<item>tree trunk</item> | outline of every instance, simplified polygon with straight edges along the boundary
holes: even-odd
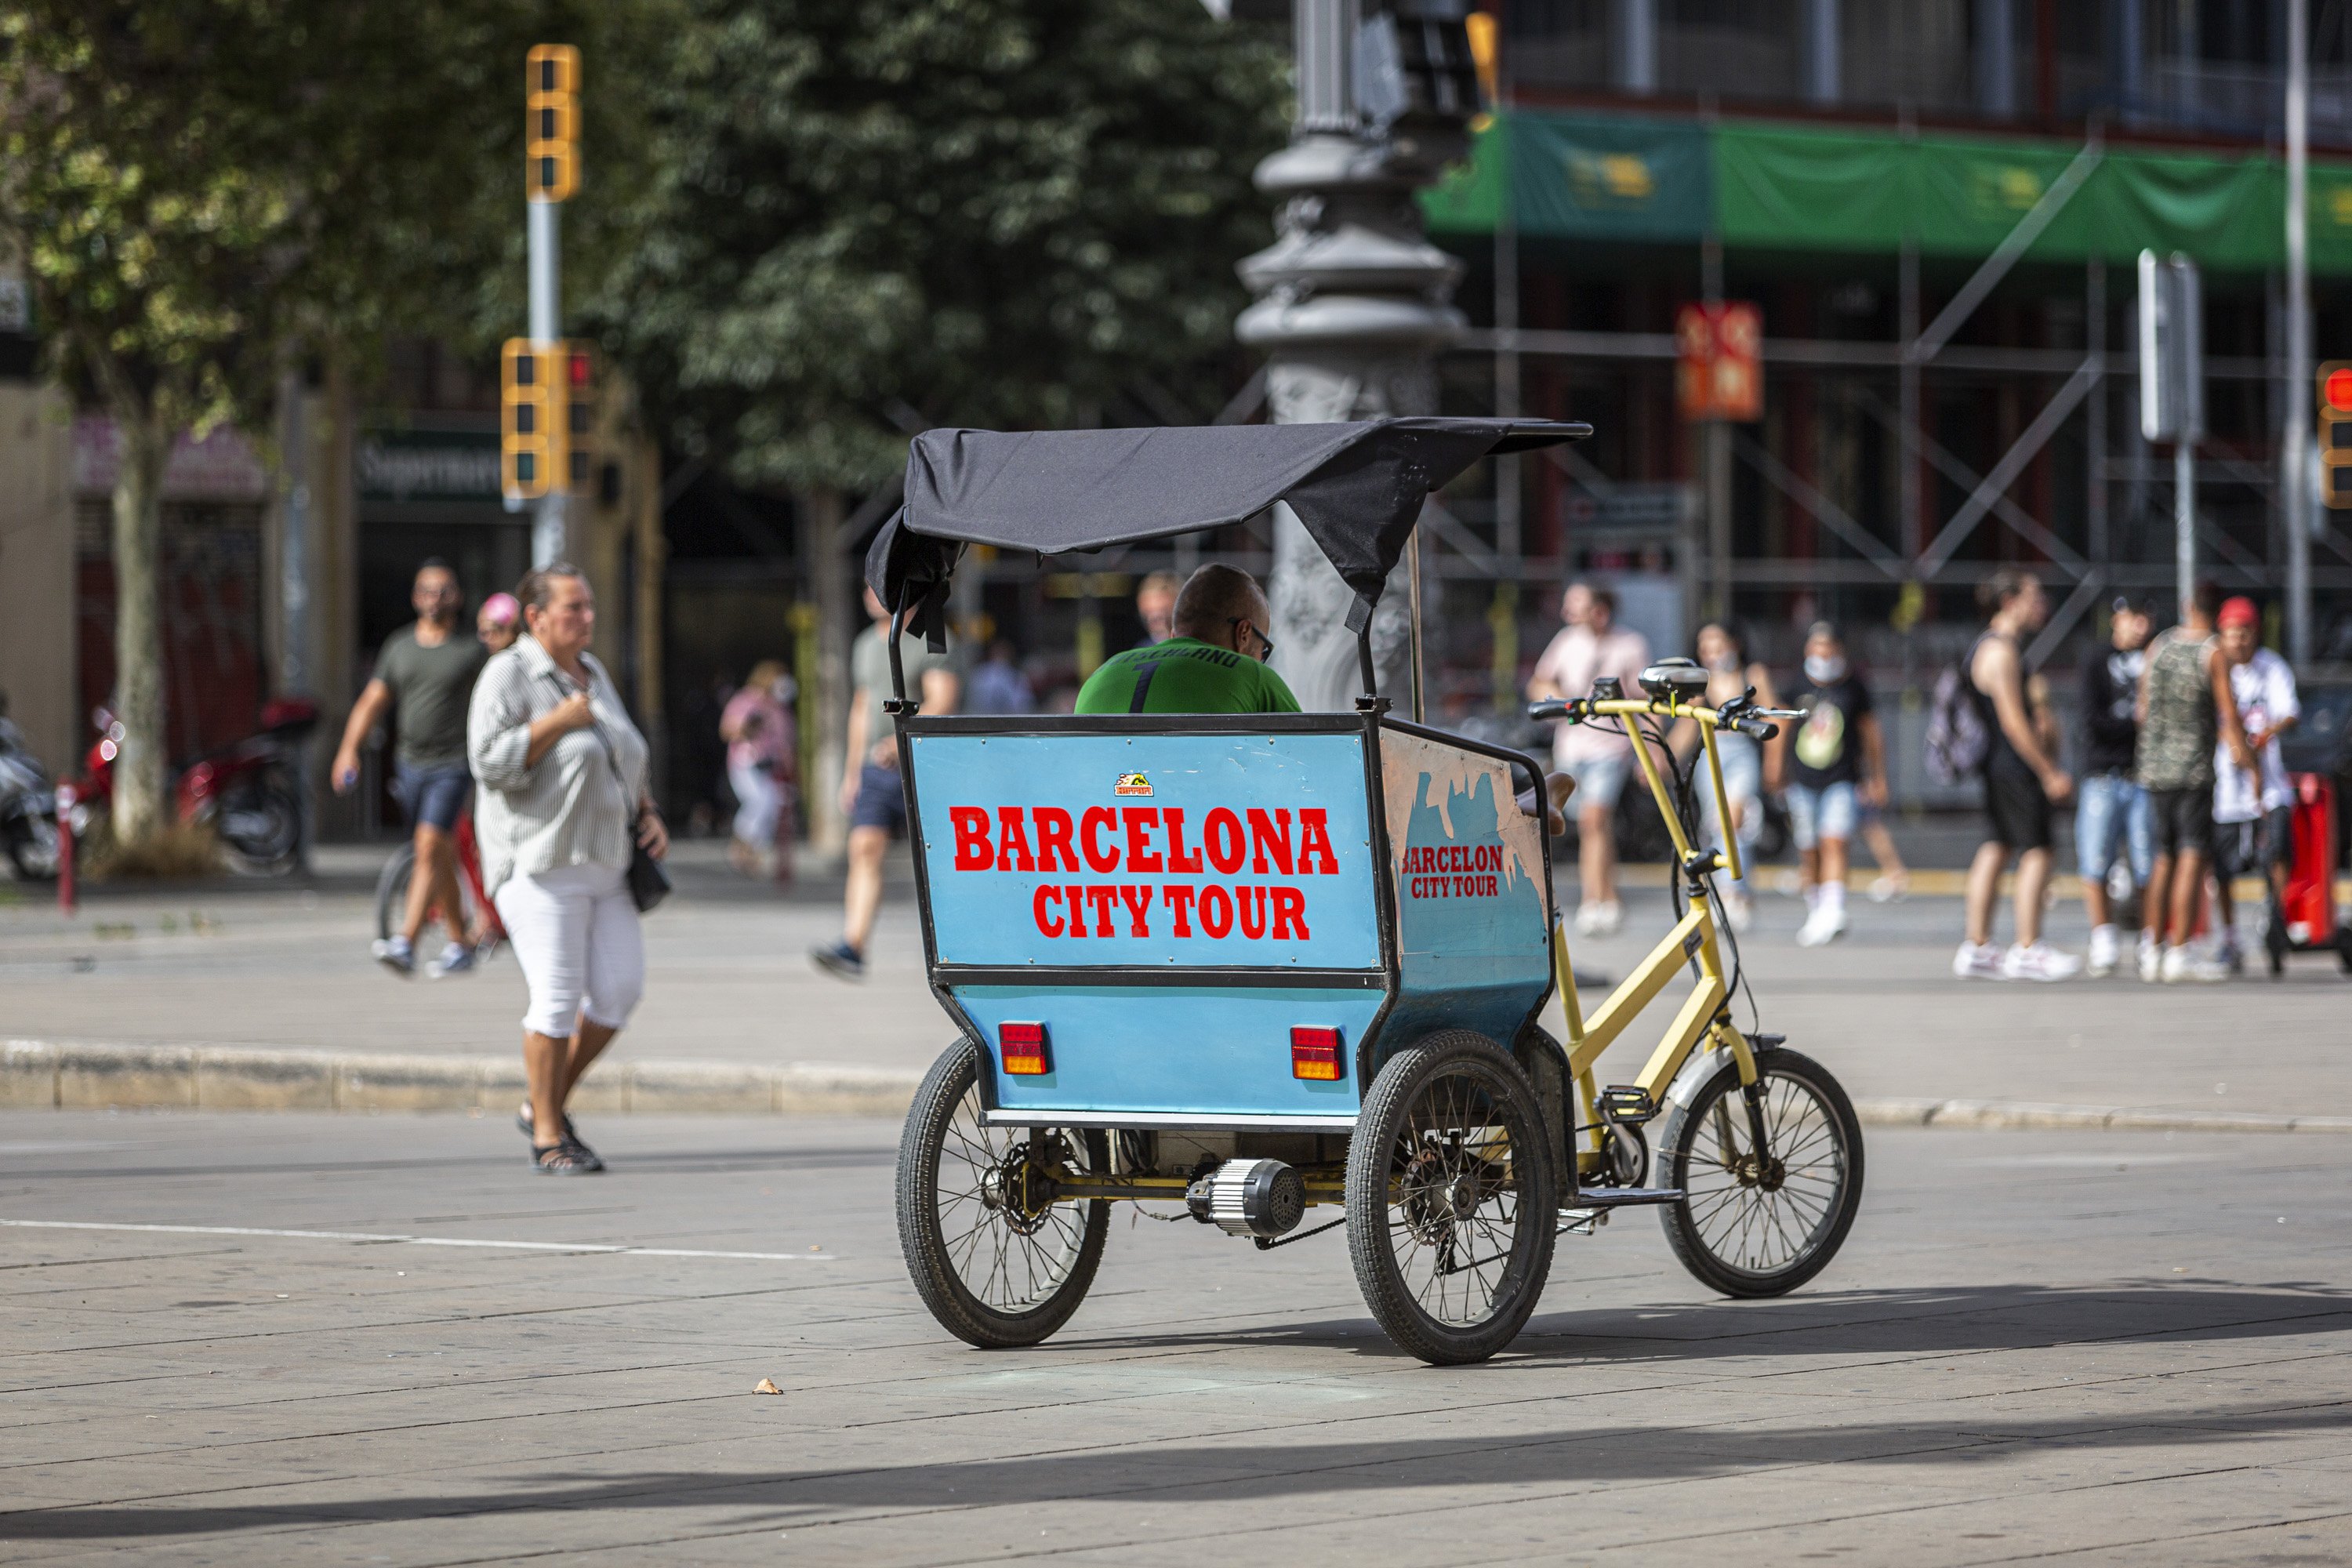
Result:
[[[113,710],[124,731],[112,768],[112,824],[119,843],[133,845],[152,838],[168,821],[168,755],[163,679],[161,563],[162,479],[171,437],[151,401],[135,405],[117,405],[118,463],[112,493],[117,672]]]
[[[813,676],[800,695],[803,713],[815,715],[814,764],[803,790],[812,849],[826,854],[839,853],[845,842],[846,826],[837,798],[843,777],[850,691],[848,656],[854,627],[854,590],[842,550],[843,500],[839,491],[827,487],[804,489],[796,496],[800,552],[815,612],[815,656]]]

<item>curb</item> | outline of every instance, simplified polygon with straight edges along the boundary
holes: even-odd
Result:
[[[223,1047],[177,1047],[0,1040],[0,1109],[504,1112],[528,1093],[516,1058],[355,1054]],[[763,1114],[901,1117],[921,1079],[916,1072],[825,1063],[762,1064],[677,1060],[614,1062],[580,1087],[573,1108],[593,1114]],[[2308,1116],[2243,1112],[2196,1112],[2012,1101],[1882,1098],[1855,1100],[1856,1114],[1864,1125],[1962,1130],[2165,1131],[2219,1133],[2352,1133],[2352,1116]]]
[[[176,1047],[0,1040],[0,1109],[268,1110],[359,1112],[465,1110],[504,1113],[529,1093],[519,1058],[339,1053],[221,1047]],[[573,1109],[594,1113],[687,1113],[901,1116],[919,1081],[919,1074],[844,1064],[794,1063],[781,1065],[664,1060],[615,1061],[592,1076],[574,1095]]]
[[[2042,1130],[2137,1131],[2187,1131],[2205,1133],[2352,1133],[2352,1116],[2306,1116],[2251,1112],[2198,1112],[2011,1101],[1913,1099],[1874,1099],[1854,1101],[1858,1119],[1866,1125],[2008,1131]]]

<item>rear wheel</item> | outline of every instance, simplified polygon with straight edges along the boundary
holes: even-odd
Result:
[[[231,852],[232,868],[247,874],[277,876],[293,869],[299,858],[300,844],[300,805],[288,777],[273,768],[235,784],[220,803],[215,822],[220,839]]]
[[[1662,1211],[1666,1236],[1676,1257],[1698,1280],[1728,1296],[1752,1298],[1776,1296],[1798,1288],[1824,1268],[1841,1247],[1858,1209],[1863,1183],[1863,1151],[1859,1122],[1844,1090],[1821,1065],[1795,1051],[1774,1047],[1755,1052],[1765,1147],[1757,1149],[1748,1100],[1736,1062],[1727,1060],[1693,1098],[1670,1114],[1661,1137],[1660,1160],[1669,1185],[1685,1190],[1685,1199]]]
[[[1509,1344],[1531,1313],[1548,1276],[1555,1236],[1556,1175],[1535,1090],[1517,1061],[1484,1036],[1459,1030],[1442,1033],[1393,1057],[1372,1081],[1350,1142],[1345,1188],[1350,1252],[1360,1289],[1378,1322],[1402,1348],[1434,1365],[1483,1361]]]
[[[1052,1191],[1052,1173],[1106,1174],[1110,1165],[1103,1131],[984,1127],[978,1088],[979,1047],[965,1038],[941,1055],[918,1090],[902,1133],[897,1180],[897,1211],[902,1250],[918,1293],[944,1329],[974,1346],[986,1349],[1034,1346],[1060,1329],[1081,1303],[1099,1264],[1108,1224],[1108,1203],[1101,1199],[1056,1201]]]

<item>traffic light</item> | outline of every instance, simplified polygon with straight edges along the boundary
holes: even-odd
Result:
[[[1465,18],[1465,34],[1481,98],[1489,110],[1499,105],[1499,28],[1497,19],[1492,12],[1474,11]]]
[[[502,486],[507,494],[532,500],[549,493],[562,462],[563,424],[553,391],[559,374],[558,354],[525,338],[508,339],[501,350],[502,428]]]
[[[540,45],[530,49],[527,59],[526,198],[535,202],[563,202],[575,194],[578,177],[578,109],[579,52],[574,47],[562,45]]]
[[[563,447],[565,455],[565,490],[572,495],[586,495],[593,489],[593,468],[595,382],[592,351],[584,344],[567,343],[561,345],[557,358],[563,374],[560,399],[563,411]]]
[[[2325,505],[2336,510],[2352,509],[2352,362],[2331,362],[2319,366],[2317,374],[2318,395],[2317,443],[2320,459],[2320,494]]]

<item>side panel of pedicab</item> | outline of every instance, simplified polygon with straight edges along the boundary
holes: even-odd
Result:
[[[987,1047],[992,1110],[1132,1115],[1148,1123],[1201,1115],[1323,1121],[1354,1116],[1360,1093],[1354,1057],[1388,1000],[1363,730],[1341,718],[1318,731],[1145,733],[1124,721],[1044,732],[914,733],[908,747],[934,984]],[[1336,1082],[1295,1077],[1289,1031],[1300,1025],[1339,1027],[1345,1066]],[[1051,1071],[1021,1076],[1002,1071],[1001,1027],[1009,1021],[1046,1025]]]
[[[1519,809],[1511,766],[1499,757],[1386,726],[1381,739],[1382,786],[1398,922],[1401,987],[1394,1011],[1383,1027],[1383,1049],[1397,1049],[1440,1027],[1469,1027],[1507,1047],[1551,987],[1547,849],[1540,819]]]

